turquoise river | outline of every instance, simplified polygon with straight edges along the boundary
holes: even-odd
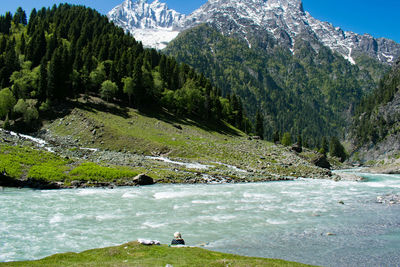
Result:
[[[180,231],[188,245],[204,244],[207,249],[243,255],[282,259],[326,266],[400,266],[400,205],[377,204],[377,197],[388,194],[400,195],[400,176],[362,174],[367,180],[360,182],[301,179],[296,181],[244,184],[192,185],[158,185],[146,187],[128,187],[113,189],[79,189],[48,191],[26,189],[4,188],[0,191],[0,261],[13,261],[37,259],[60,252],[79,252],[89,249],[117,245],[140,238],[155,239],[167,244],[175,231]]]

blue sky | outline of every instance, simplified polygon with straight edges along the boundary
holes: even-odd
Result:
[[[334,26],[338,26],[346,30],[350,30],[361,34],[368,33],[376,37],[384,37],[392,39],[400,43],[400,21],[399,17],[400,4],[400,0],[387,0],[383,1],[373,0],[303,0],[304,9],[317,19],[331,22]],[[65,2],[84,5],[97,9],[101,13],[105,14],[115,6],[121,3],[124,0],[66,0],[62,1],[56,0],[1,0],[0,13],[3,14],[7,11],[15,11],[19,5],[28,12],[28,16],[32,8],[39,8]],[[199,1],[177,0],[159,0],[167,3],[169,7],[183,13],[188,14],[206,2],[206,0]]]

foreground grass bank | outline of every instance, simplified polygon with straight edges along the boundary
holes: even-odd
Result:
[[[120,246],[97,249],[87,251],[80,253],[71,253],[57,254],[40,260],[34,261],[0,263],[0,266],[94,266],[165,266],[169,264],[175,267],[180,266],[311,266],[303,264],[281,260],[239,256],[211,251],[199,248],[174,248],[166,246],[145,246],[135,242],[131,242]]]

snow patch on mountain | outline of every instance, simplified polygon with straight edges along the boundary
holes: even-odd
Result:
[[[146,47],[155,48],[159,50],[161,50],[165,48],[168,44],[170,42],[176,38],[180,32],[179,31],[175,31],[171,29],[166,29],[160,28],[162,29],[134,29],[130,32],[135,38],[136,39],[142,42],[142,44]]]
[[[356,63],[354,59],[353,59],[351,55],[352,55],[352,50],[354,49],[350,48],[349,49],[349,54],[346,56],[345,57],[351,64],[356,65]]]
[[[388,62],[393,62],[394,59],[393,56],[389,55],[387,55],[384,53],[382,53],[382,56],[386,58],[387,58]]]

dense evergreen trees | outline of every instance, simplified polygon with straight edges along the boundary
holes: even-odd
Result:
[[[164,107],[172,112],[204,120],[225,120],[248,132],[252,131],[251,124],[246,117],[240,97],[233,94],[223,98],[219,89],[211,85],[210,81],[187,65],[179,63],[173,58],[161,54],[153,49],[144,49],[142,44],[109,22],[106,17],[89,8],[63,4],[49,9],[33,10],[27,23],[26,14],[20,7],[14,15],[10,13],[0,17],[0,84],[1,94],[4,98],[0,104],[0,119],[4,119],[8,116],[15,121],[20,118],[27,124],[32,124],[40,114],[45,114],[51,110],[51,106],[70,98],[74,98],[83,94],[91,94],[100,96],[108,101],[118,100],[142,110]]]
[[[264,119],[260,111],[257,111],[256,120],[256,135],[260,136],[263,140],[264,138]]]

